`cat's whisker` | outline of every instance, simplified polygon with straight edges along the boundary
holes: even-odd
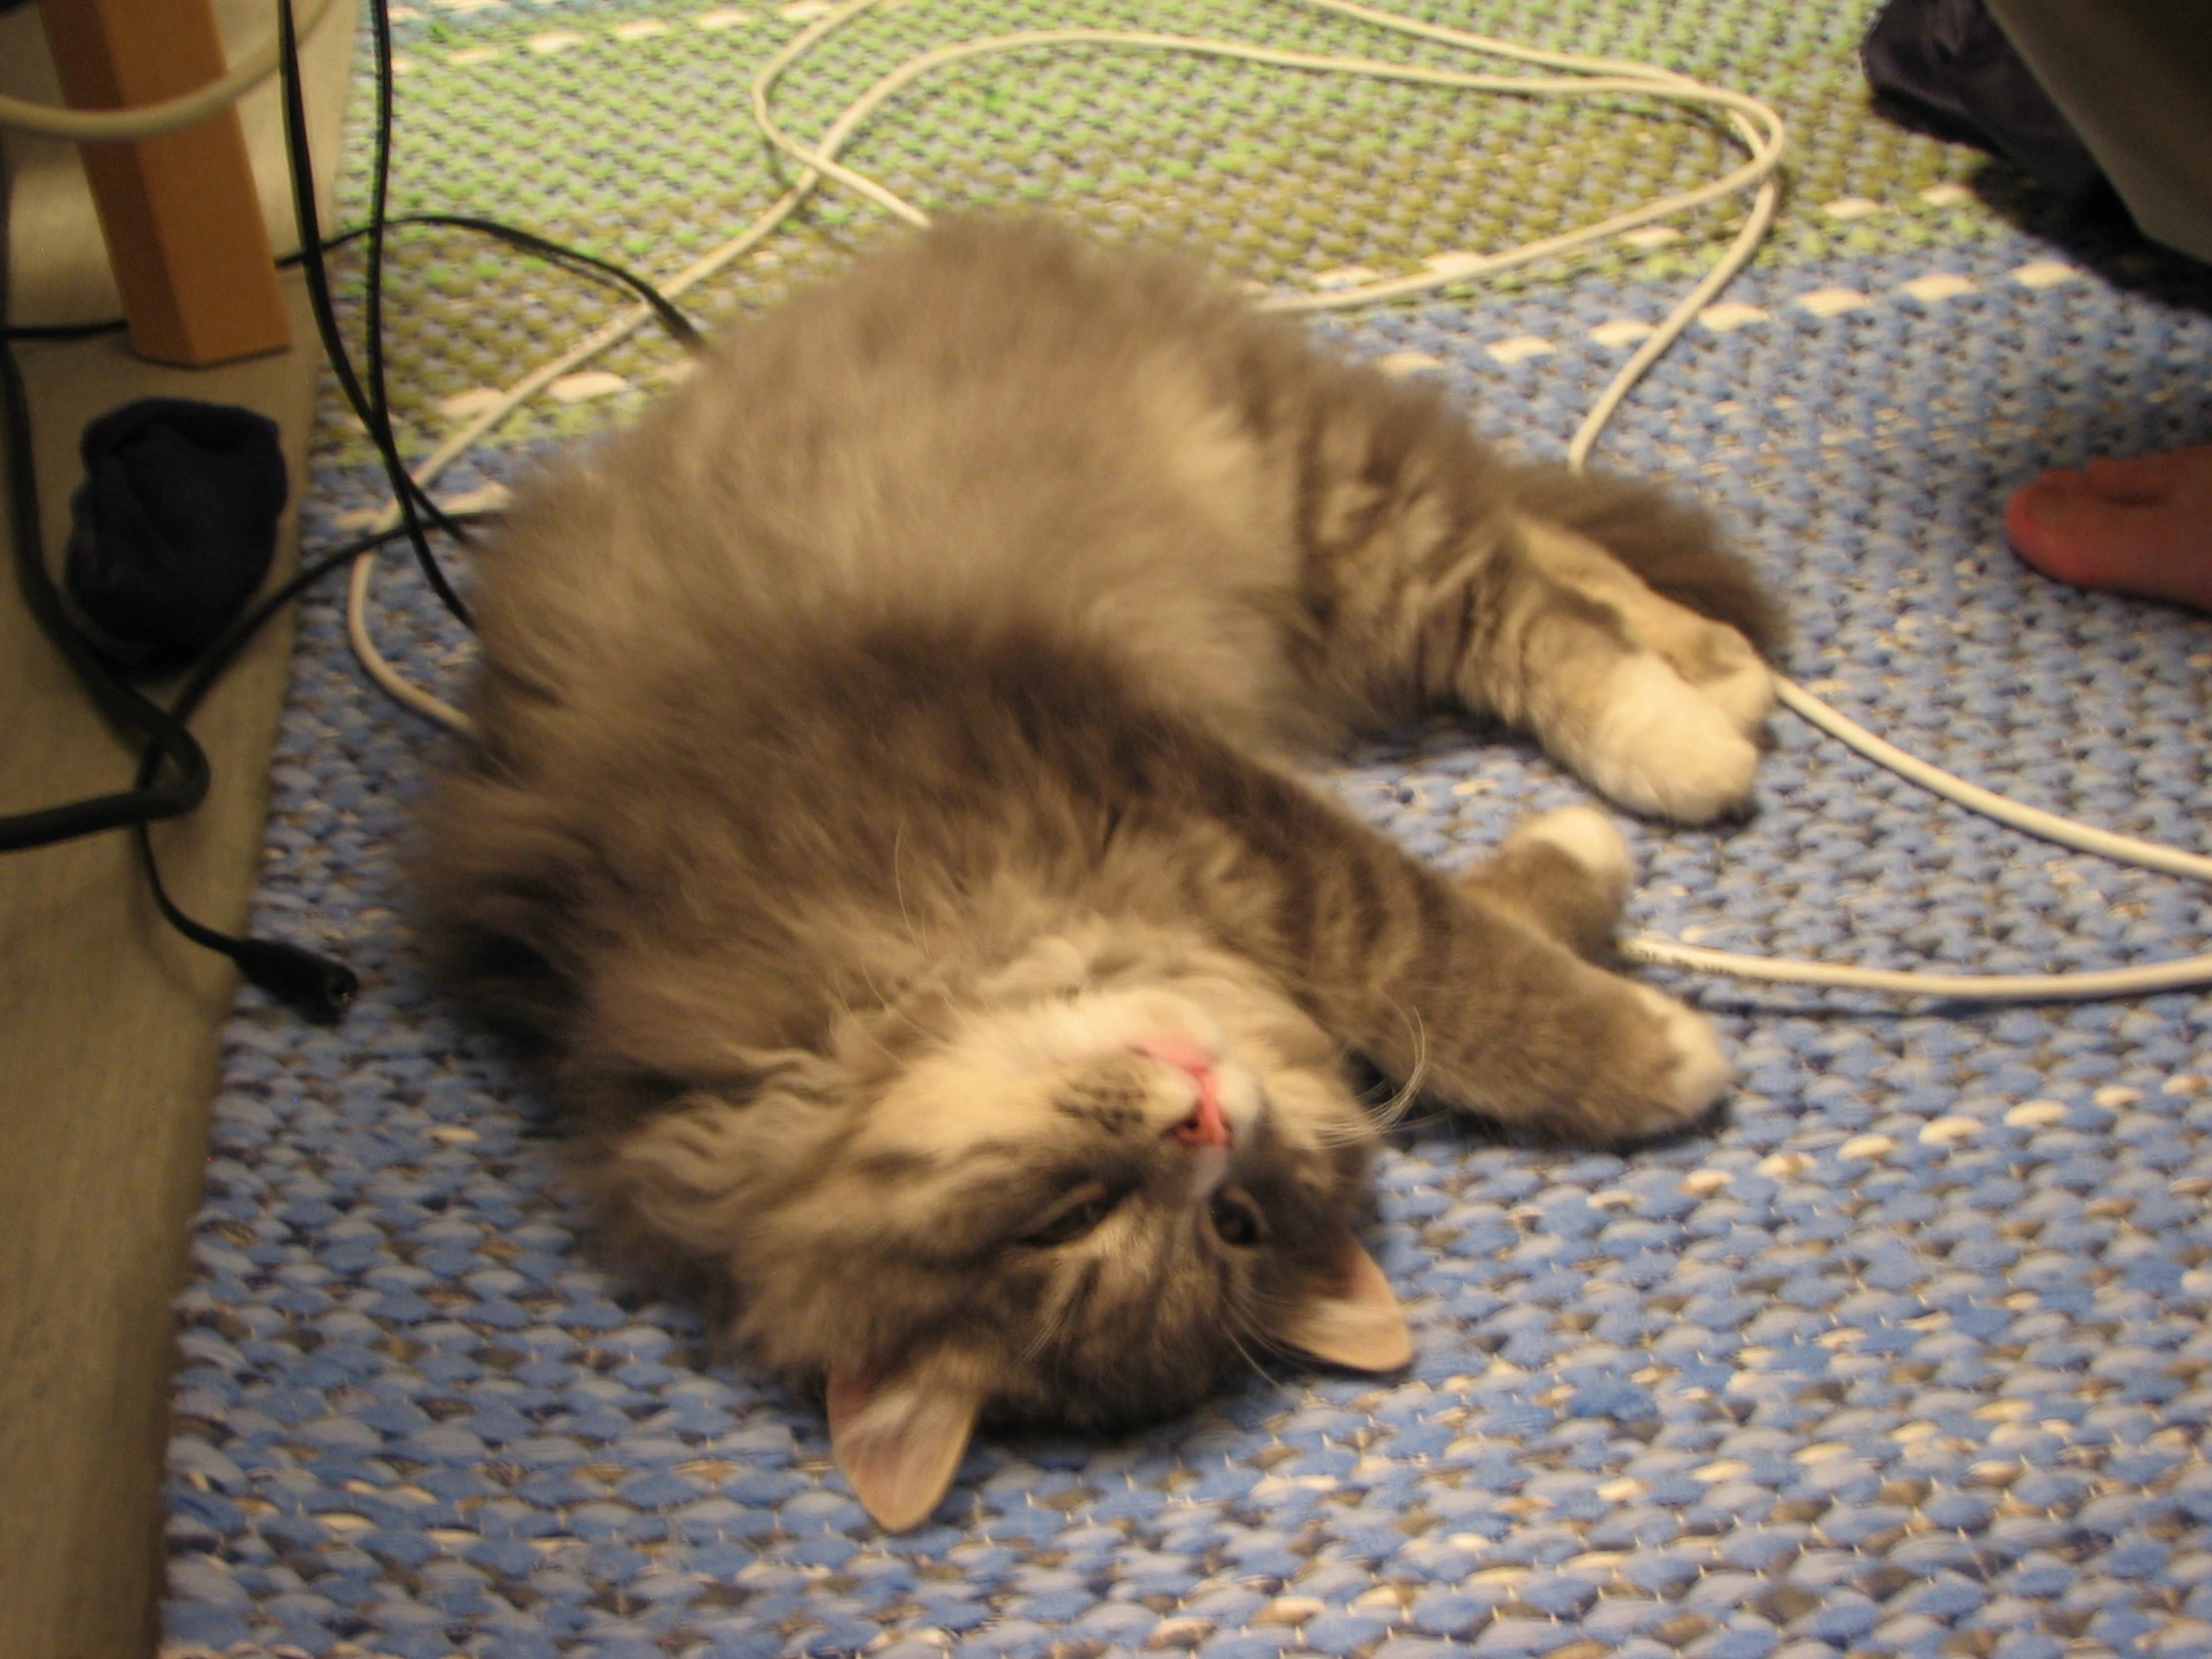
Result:
[[[1402,1083],[1394,1095],[1375,1113],[1375,1125],[1379,1130],[1396,1126],[1418,1096],[1428,1069],[1428,1045],[1418,1009],[1407,1009],[1385,994],[1384,999],[1409,1027],[1412,1062]]]
[[[832,986],[829,993],[831,999],[842,1012],[847,1026],[878,1049],[885,1059],[895,1062],[899,1056],[875,1033],[868,1021],[861,1018],[841,991]]]
[[[1094,1281],[1087,1275],[1077,1278],[1061,1292],[1034,1336],[1022,1349],[1018,1363],[1023,1366],[1032,1365],[1044,1354],[1064,1327],[1077,1304],[1085,1298],[1087,1286]]]
[[[902,921],[912,942],[926,955],[930,954],[930,947],[914,923],[907,901],[901,870],[901,853],[904,825],[895,826],[890,861],[894,892]]]
[[[1313,1140],[1324,1149],[1363,1144],[1374,1139],[1375,1130],[1373,1126],[1365,1122],[1340,1128],[1328,1125],[1317,1126],[1312,1131]]]
[[[1373,1126],[1379,1132],[1434,1120],[1434,1114],[1426,1114],[1417,1118],[1412,1115],[1411,1108],[1418,1096],[1418,1083],[1408,1081],[1380,1106],[1374,1109]]]
[[[1051,1310],[1030,1341],[1024,1345],[1018,1356],[1017,1365],[1023,1368],[1032,1365],[1045,1353],[1063,1325],[1069,1299],[1063,1297],[1058,1306]]]
[[[902,1021],[926,1042],[939,1045],[946,1040],[942,1035],[926,1027],[898,1001],[886,995],[876,983],[864,963],[855,963],[856,969],[883,1012]],[[884,1047],[884,1051],[888,1056],[892,1051]],[[883,1046],[878,1038],[878,1046]]]
[[[1254,1373],[1266,1379],[1271,1376],[1265,1364],[1246,1345],[1244,1337],[1248,1335],[1261,1345],[1263,1351],[1272,1349],[1274,1345],[1251,1321],[1251,1313],[1234,1298],[1225,1298],[1230,1318],[1223,1328],[1236,1351]]]

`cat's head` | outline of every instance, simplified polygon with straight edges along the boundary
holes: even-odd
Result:
[[[1185,1410],[1267,1356],[1296,1353],[1362,1371],[1395,1370],[1411,1357],[1406,1323],[1384,1279],[1352,1234],[1375,1132],[1341,1076],[1337,1050],[1287,999],[1259,987],[1242,970],[1182,972],[1170,982],[1081,982],[945,1002],[831,1082],[822,1072],[789,1098],[719,1106],[705,1101],[636,1132],[622,1149],[628,1199],[647,1224],[719,1251],[739,1294],[735,1335],[789,1375],[824,1382],[836,1458],[872,1515],[894,1529],[919,1522],[943,1495],[978,1416],[1111,1428]]]

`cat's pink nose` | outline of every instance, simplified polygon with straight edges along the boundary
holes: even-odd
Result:
[[[1200,1080],[1200,1100],[1191,1114],[1175,1127],[1173,1134],[1180,1143],[1193,1148],[1216,1147],[1226,1148],[1232,1144],[1232,1133],[1221,1107],[1210,1075]]]
[[[1198,1045],[1185,1039],[1169,1037],[1143,1040],[1133,1045],[1137,1051],[1187,1073],[1196,1085],[1198,1099],[1191,1113],[1171,1131],[1180,1143],[1195,1148],[1231,1146],[1232,1132],[1221,1106],[1213,1057]]]

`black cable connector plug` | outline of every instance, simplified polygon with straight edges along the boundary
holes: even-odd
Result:
[[[249,937],[230,940],[222,947],[255,985],[309,1019],[322,1023],[334,1023],[341,1019],[360,989],[358,977],[346,964],[302,947],[280,941]]]

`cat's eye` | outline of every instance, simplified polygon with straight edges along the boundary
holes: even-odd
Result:
[[[1225,1243],[1235,1247],[1248,1248],[1260,1244],[1266,1236],[1265,1220],[1256,1202],[1240,1188],[1226,1187],[1216,1193],[1210,1207],[1210,1220],[1216,1235]]]
[[[1049,1214],[1042,1224],[1025,1235],[1022,1242],[1033,1247],[1052,1248],[1074,1243],[1092,1233],[1120,1203],[1123,1193],[1099,1181],[1075,1189]]]

